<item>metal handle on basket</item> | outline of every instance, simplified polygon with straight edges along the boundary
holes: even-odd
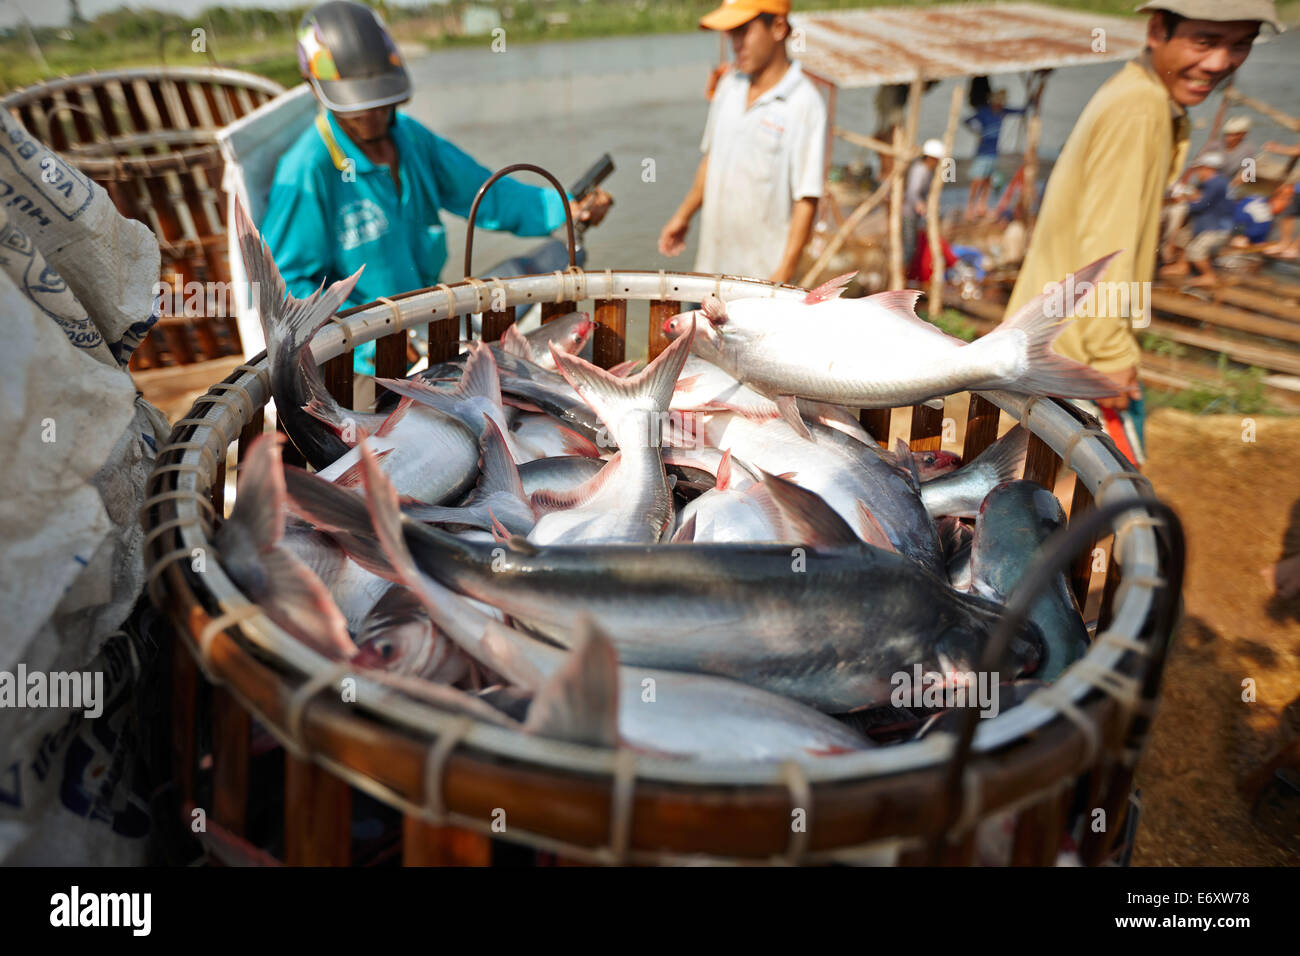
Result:
[[[992,673],[1007,650],[1014,631],[1026,621],[1030,609],[1055,576],[1069,566],[1079,550],[1103,532],[1108,531],[1119,516],[1133,510],[1145,510],[1162,519],[1169,539],[1164,542],[1168,557],[1168,568],[1160,602],[1147,669],[1142,678],[1141,692],[1144,700],[1152,701],[1158,691],[1168,644],[1168,634],[1175,622],[1184,573],[1185,541],[1182,526],[1177,514],[1166,504],[1153,497],[1142,497],[1097,507],[1059,531],[1048,542],[1045,557],[1037,562],[1029,575],[1018,585],[986,646],[980,665],[981,672]],[[961,726],[944,784],[946,813],[944,822],[933,837],[930,848],[931,864],[938,865],[947,832],[956,820],[962,795],[964,771],[970,756],[979,711],[975,708],[966,708],[962,715]],[[1138,725],[1144,719],[1137,714],[1129,729],[1129,744],[1136,746],[1147,729]]]
[[[505,167],[492,174],[477,192],[469,211],[466,241],[464,275],[468,279],[472,274],[472,255],[475,223],[478,208],[483,196],[498,180],[516,171],[531,171],[543,176],[555,189],[560,195],[565,212],[568,242],[569,268],[576,268],[576,244],[574,224],[567,194],[557,178],[548,171],[534,164],[520,163]]]

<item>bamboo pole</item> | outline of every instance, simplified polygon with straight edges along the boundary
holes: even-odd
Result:
[[[901,133],[896,126],[894,133],[894,166],[891,171],[893,186],[891,197],[890,240],[890,289],[903,289],[905,284],[902,241],[902,222],[904,183],[910,163],[916,154],[916,140],[923,87],[920,75],[910,83],[904,129]]]
[[[835,126],[832,130],[833,135],[843,139],[847,142],[870,149],[880,154],[890,156],[894,155],[894,147],[876,138],[857,133]]]
[[[879,185],[876,190],[855,209],[842,223],[830,240],[821,254],[797,284],[804,288],[811,288],[820,277],[832,258],[839,250],[848,237],[857,227],[884,199],[893,182],[888,180]]]
[[[962,84],[958,83],[953,86],[950,110],[943,140],[944,154],[939,166],[932,175],[927,203],[927,236],[931,260],[930,286],[927,301],[927,312],[932,319],[940,314],[943,308],[943,289],[945,269],[941,249],[940,220],[940,200],[944,181],[943,177],[945,164],[950,163],[954,144],[956,127],[959,120],[964,92]]]
[[[889,237],[890,289],[903,289],[902,240],[902,227],[903,179],[908,164],[899,156],[896,160],[889,179],[890,187]],[[903,132],[897,125],[894,129],[894,142],[896,150],[901,150],[903,141]]]
[[[1247,96],[1241,93],[1233,86],[1224,91],[1225,100],[1230,100],[1257,111],[1292,132],[1300,133],[1300,118],[1293,117],[1259,100]]]
[[[1024,157],[1024,174],[1021,190],[1021,201],[1026,230],[1032,229],[1034,217],[1033,205],[1037,195],[1037,148],[1041,127],[1041,117],[1036,105],[1027,118],[1027,139]]]

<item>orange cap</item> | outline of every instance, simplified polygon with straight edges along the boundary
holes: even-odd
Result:
[[[721,31],[729,31],[748,22],[763,13],[782,15],[788,15],[790,11],[790,0],[724,0],[723,5],[700,19],[700,28]]]

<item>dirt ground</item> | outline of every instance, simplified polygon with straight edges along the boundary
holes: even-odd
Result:
[[[1300,600],[1280,607],[1259,571],[1277,560],[1290,508],[1300,493],[1300,418],[1256,417],[1253,443],[1249,438],[1250,421],[1238,416],[1201,416],[1158,408],[1147,425],[1148,473],[1157,493],[1178,511],[1184,524],[1188,546],[1184,617],[1168,657],[1161,703],[1150,742],[1137,772],[1143,806],[1133,865],[1298,865],[1300,854],[1252,822],[1252,801],[1238,787],[1300,730]],[[1254,680],[1256,701],[1243,702],[1243,680]]]

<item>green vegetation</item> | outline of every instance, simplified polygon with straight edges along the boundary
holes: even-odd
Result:
[[[1266,399],[1264,381],[1266,371],[1257,367],[1241,368],[1231,367],[1227,356],[1220,353],[1217,364],[1218,382],[1201,384],[1192,388],[1176,391],[1148,388],[1147,395],[1151,405],[1176,408],[1199,414],[1226,413],[1253,414],[1271,414],[1279,412]],[[1182,348],[1170,341],[1175,348]],[[1144,340],[1143,348],[1149,347]]]
[[[931,318],[927,313],[921,312],[917,314],[947,334],[968,342],[974,341],[978,334],[977,328],[963,313],[947,307],[935,318]]]
[[[35,28],[33,36],[39,57],[20,26],[0,30],[0,93],[56,76],[133,66],[217,63],[258,73],[288,86],[298,81],[294,29],[310,3],[286,10],[210,7],[191,18],[147,8],[119,8],[88,21],[61,27]],[[399,42],[431,48],[486,44],[490,37],[459,35],[464,12],[471,6],[497,9],[510,44],[631,34],[694,32],[699,17],[717,4],[706,0],[498,0],[471,4],[463,0],[445,4],[411,8],[372,3],[389,22]],[[812,0],[803,6],[818,10],[880,6],[934,6],[922,0]],[[1043,0],[1051,5],[1116,14],[1131,14],[1131,0]],[[204,49],[196,49],[195,30],[203,30]]]

